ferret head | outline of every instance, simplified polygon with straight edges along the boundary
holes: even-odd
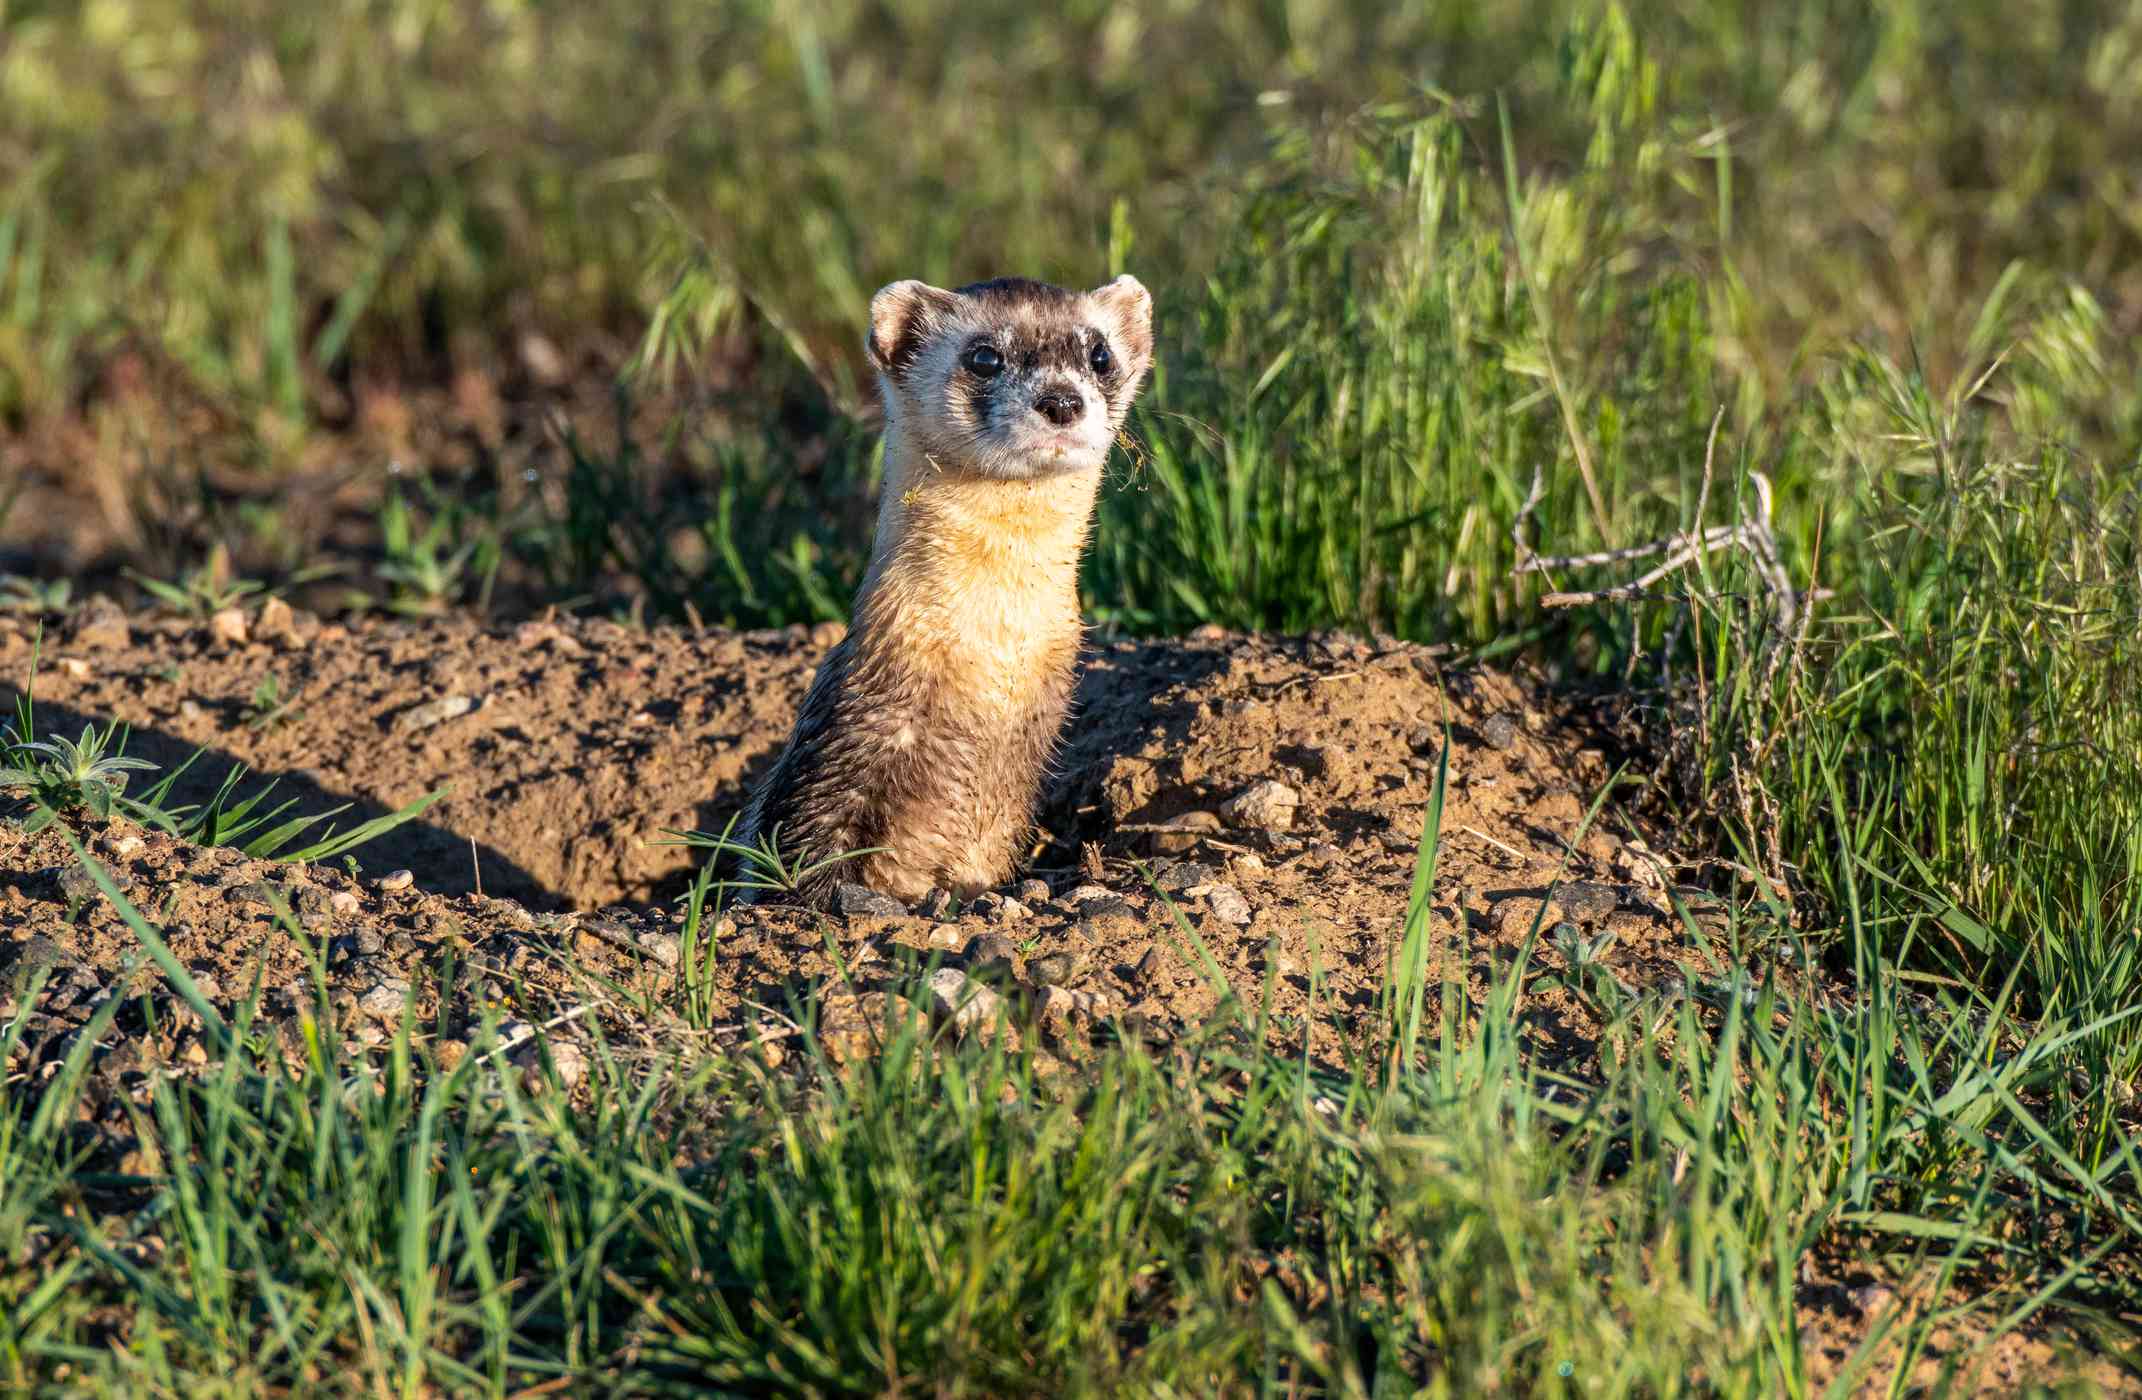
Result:
[[[940,468],[1004,480],[1023,480],[1097,468],[1104,462],[1152,360],[1151,297],[1136,279],[1126,275],[1090,292],[1075,292],[1026,279],[1004,278],[947,291],[913,280],[892,283],[874,295],[867,349],[881,377],[889,421]]]

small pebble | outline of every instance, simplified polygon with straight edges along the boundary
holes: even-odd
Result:
[[[229,897],[235,903],[269,908],[273,908],[281,896],[272,883],[264,878],[240,883],[230,888]]]
[[[1095,1003],[1089,995],[1058,985],[1049,985],[1042,989],[1037,1004],[1042,1020],[1047,1023],[1063,1023],[1075,1013],[1083,1012],[1090,1015]]]
[[[475,708],[475,701],[468,696],[452,695],[418,705],[402,713],[396,721],[396,728],[402,733],[416,733],[465,715]]]
[[[1568,917],[1580,923],[1594,923],[1613,913],[1620,905],[1619,891],[1614,886],[1593,882],[1577,882],[1562,886],[1555,891],[1553,902]]]
[[[1137,910],[1125,900],[1112,898],[1086,906],[1076,926],[1081,936],[1089,942],[1107,942],[1126,936],[1136,931],[1139,924]]]
[[[559,1086],[568,1091],[576,1087],[586,1076],[588,1062],[585,1053],[572,1042],[550,1041],[548,1048],[551,1069]],[[519,1058],[525,1059],[527,1081],[532,1088],[544,1083],[541,1051],[531,1043]]]
[[[1480,725],[1478,731],[1483,742],[1491,748],[1499,751],[1508,750],[1515,744],[1520,728],[1515,716],[1507,712],[1499,712],[1485,718]]]
[[[398,891],[410,888],[413,884],[413,873],[407,869],[396,869],[379,880],[379,888],[386,891]]]
[[[1088,904],[1115,897],[1114,892],[1103,886],[1091,883],[1087,883],[1073,888],[1061,897],[1059,902],[1069,908],[1076,910]]]
[[[1195,849],[1205,836],[1220,832],[1225,827],[1218,816],[1210,811],[1194,810],[1179,815],[1162,824],[1167,829],[1150,833],[1150,845],[1156,854],[1179,854]]]
[[[362,905],[359,898],[353,891],[334,891],[329,897],[329,909],[336,914],[346,916],[356,914]]]
[[[1040,986],[1060,986],[1073,980],[1082,969],[1082,960],[1076,952],[1066,950],[1030,958],[1027,963],[1028,974],[1031,981]]]
[[[362,996],[358,1003],[359,1009],[368,1015],[382,1019],[399,1018],[408,997],[409,985],[396,979],[388,979],[380,982]]]
[[[1301,798],[1298,792],[1285,784],[1267,779],[1256,783],[1222,805],[1221,814],[1238,827],[1268,831],[1285,831],[1292,827]]]
[[[1154,883],[1158,889],[1172,893],[1179,893],[1213,883],[1219,874],[1213,867],[1193,862],[1178,862],[1167,867],[1157,876]]]
[[[1206,895],[1208,906],[1215,916],[1226,922],[1240,926],[1250,924],[1252,917],[1251,906],[1239,890],[1229,884],[1214,885]]]
[[[932,1003],[939,1012],[949,1017],[963,1031],[996,1017],[999,999],[994,991],[955,968],[943,968],[930,975],[926,984]]]
[[[842,883],[835,889],[834,908],[841,914],[849,916],[905,917],[909,911],[895,899],[860,884]]]
[[[209,618],[209,631],[217,641],[234,645],[243,645],[248,641],[249,624],[246,614],[242,609],[234,606],[219,610]]]
[[[101,649],[118,649],[130,645],[131,637],[125,613],[110,599],[100,594],[87,601],[73,619],[73,641],[86,647]]]
[[[1020,882],[1016,889],[1016,898],[1028,904],[1046,903],[1051,897],[1050,887],[1043,880],[1029,878]]]
[[[263,602],[255,619],[255,633],[263,641],[293,638],[296,624],[294,610],[282,599],[271,595]]]
[[[966,935],[957,925],[947,924],[939,924],[930,929],[927,939],[927,947],[937,951],[958,952],[966,945]]]
[[[1017,949],[1011,940],[1000,934],[983,933],[967,945],[966,956],[971,964],[1000,964],[1008,968],[1017,958]]]

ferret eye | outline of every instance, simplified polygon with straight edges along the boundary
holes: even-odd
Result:
[[[1114,368],[1114,356],[1105,341],[1097,341],[1090,352],[1089,362],[1095,374],[1106,375]]]
[[[972,373],[982,378],[992,378],[1001,371],[1004,362],[1001,353],[994,347],[985,343],[972,346],[963,357],[963,366]]]

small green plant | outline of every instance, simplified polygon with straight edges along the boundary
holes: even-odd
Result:
[[[248,770],[242,764],[231,767],[207,802],[181,805],[173,801],[174,787],[204,751],[198,750],[139,797],[122,803],[127,814],[146,825],[154,825],[196,845],[228,847],[252,858],[305,864],[340,857],[416,818],[450,791],[444,786],[399,809],[368,820],[344,832],[335,831],[331,820],[350,809],[348,802],[319,813],[293,814],[299,800],[291,797],[271,807],[265,806],[276,785],[273,780],[247,795],[238,792]]]
[[[479,600],[487,600],[501,559],[497,530],[486,522],[476,520],[474,537],[453,543],[473,514],[465,508],[435,502],[430,520],[420,531],[405,496],[397,490],[388,496],[380,511],[381,544],[386,558],[376,572],[393,590],[387,604],[392,611],[411,616],[437,616],[462,599],[469,586],[471,572],[480,577]]]
[[[67,578],[41,580],[10,573],[0,576],[0,611],[38,615],[64,613],[72,606],[73,582]]]
[[[36,739],[28,695],[19,698],[17,713],[5,747],[7,767],[0,769],[0,790],[26,792],[29,809],[22,819],[23,829],[31,834],[41,830],[64,812],[83,808],[99,819],[107,819],[121,803],[129,773],[154,771],[155,763],[124,756],[125,731],[115,720],[100,733],[93,725],[85,725],[79,739]]]
[[[115,719],[101,732],[86,724],[78,740],[38,738],[35,714],[34,683],[42,639],[41,626],[32,645],[30,678],[15,702],[14,714],[0,744],[8,766],[0,769],[0,791],[27,791],[28,810],[22,817],[24,829],[31,834],[41,830],[63,812],[85,807],[100,819],[107,818],[121,799],[130,772],[153,771],[155,764],[124,756],[125,730]]]
[[[155,579],[130,568],[125,571],[126,575],[158,601],[174,611],[195,620],[205,619],[236,605],[248,597],[263,592],[266,586],[258,580],[233,577],[229,551],[219,544],[214,546],[201,564],[184,572],[174,582]]]
[[[732,873],[714,882],[716,889],[788,894],[800,891],[813,876],[838,865],[882,852],[884,848],[866,848],[827,857],[809,863],[781,851],[778,828],[747,843],[733,841],[734,820],[719,834],[665,830],[663,834],[677,839],[669,843],[710,851],[708,870],[727,860]]]
[[[247,702],[248,727],[257,731],[271,727],[290,718],[295,708],[298,697],[294,694],[284,696],[280,676],[270,671],[257,683]]]

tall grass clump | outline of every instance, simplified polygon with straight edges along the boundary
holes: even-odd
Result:
[[[1847,375],[1881,410],[1840,437],[1851,545],[1832,532],[1820,576],[1840,596],[1815,618],[1792,665],[1758,674],[1745,653],[1716,650],[1717,722],[1735,735],[1721,785],[1736,788],[1745,830],[1768,832],[1779,855],[1834,908],[1852,877],[1910,891],[1936,919],[1917,951],[1932,971],[1974,986],[2018,972],[2033,1014],[2092,1016],[2131,1007],[2142,988],[2142,710],[2135,691],[2142,654],[2142,503],[2137,465],[2095,459],[2060,441],[2018,442],[1995,411],[1946,409],[1919,377],[1867,356]],[[1851,843],[1826,845],[1833,789],[1841,788],[1851,812]],[[2113,1074],[2126,1081],[2142,1061],[2142,1038],[2128,1029]],[[1888,927],[1875,936],[1894,951],[1904,940]]]

